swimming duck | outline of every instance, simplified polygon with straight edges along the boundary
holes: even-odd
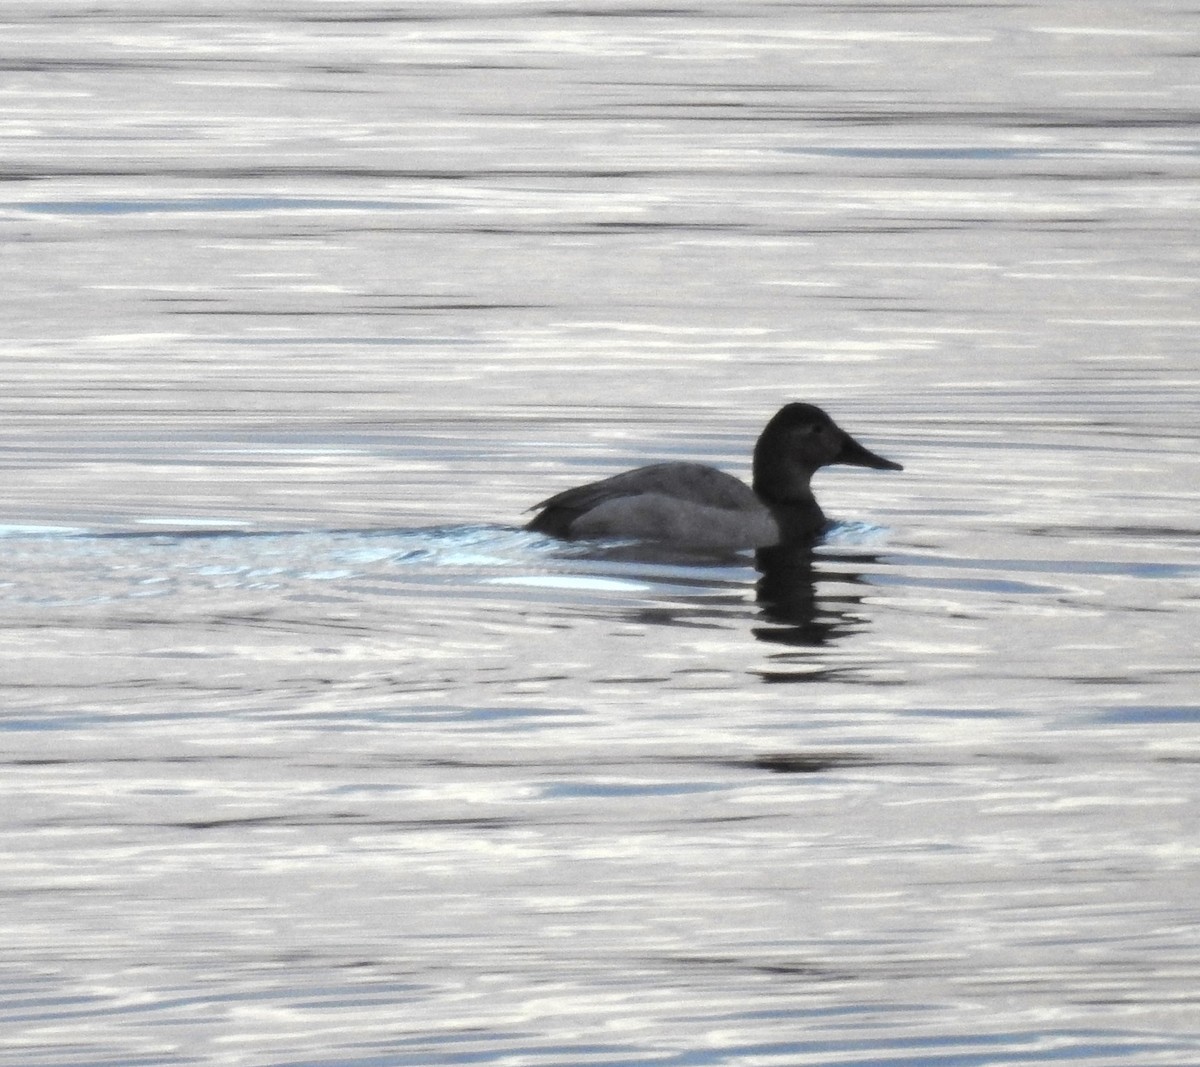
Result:
[[[764,428],[754,448],[752,488],[735,477],[710,466],[688,462],[669,462],[646,466],[560,492],[533,507],[538,513],[525,528],[564,539],[628,538],[670,544],[682,548],[729,551],[811,541],[826,527],[826,519],[809,486],[815,470],[836,463],[896,471],[903,467],[868,450],[834,423],[828,414],[814,405],[796,402],[781,408]]]

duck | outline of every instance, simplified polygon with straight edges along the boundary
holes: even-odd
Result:
[[[537,513],[525,526],[527,530],[564,540],[625,539],[653,542],[691,550],[731,552],[815,542],[829,524],[813,493],[810,480],[820,467],[841,464],[884,470],[903,470],[902,465],[872,452],[839,427],[825,411],[810,403],[793,402],[785,404],[767,423],[754,446],[751,485],[712,466],[691,462],[668,462],[652,464],[559,492],[528,509]]]

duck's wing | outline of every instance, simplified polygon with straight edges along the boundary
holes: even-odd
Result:
[[[703,506],[735,511],[761,508],[761,503],[750,488],[736,477],[704,464],[680,462],[671,462],[642,467],[595,482],[567,489],[539,503],[531,509],[539,512],[528,525],[528,529],[561,537],[568,537],[572,521],[607,501],[650,494],[672,498]]]

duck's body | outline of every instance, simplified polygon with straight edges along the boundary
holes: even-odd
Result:
[[[539,504],[540,513],[527,525],[529,529],[566,539],[630,538],[700,548],[735,549],[777,542],[779,530],[773,516],[749,487],[735,477],[704,464],[678,462],[650,465],[567,490]]]
[[[535,506],[538,513],[526,528],[565,539],[627,538],[665,543],[684,548],[731,551],[813,540],[824,528],[827,521],[812,492],[811,477],[818,468],[835,462],[881,469],[902,469],[900,465],[872,453],[835,425],[826,413],[811,404],[787,404],[768,422],[754,449],[753,487],[715,468],[696,463],[674,462],[646,466],[561,492]]]

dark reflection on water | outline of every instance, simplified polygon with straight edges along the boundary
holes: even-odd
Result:
[[[784,774],[815,774],[846,767],[861,767],[877,765],[880,761],[868,754],[848,752],[809,752],[805,753],[773,753],[755,757],[748,761],[748,765],[758,769]]]
[[[871,555],[859,556],[822,553],[819,574],[816,568],[815,548],[809,545],[761,549],[756,552],[755,561],[761,576],[757,584],[757,597],[763,616],[779,626],[755,628],[755,636],[767,642],[804,647],[821,647],[858,632],[865,624],[862,604],[866,590],[860,595],[850,590],[865,584],[861,572],[851,568],[856,564],[866,565],[877,562],[879,557]],[[838,582],[839,593],[818,595],[818,580]],[[847,566],[834,570],[829,565],[830,560]]]

